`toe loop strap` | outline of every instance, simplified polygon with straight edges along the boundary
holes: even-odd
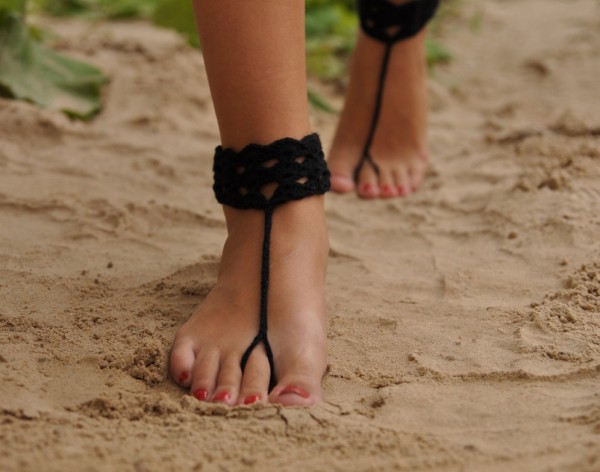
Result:
[[[238,152],[232,149],[220,146],[216,148],[213,168],[214,176],[213,190],[219,202],[240,209],[264,209],[309,196],[322,194],[330,190],[330,174],[325,161],[319,136],[313,133],[299,140],[291,138],[284,138],[267,145],[249,144]]]
[[[270,372],[269,391],[272,390],[276,383],[274,360],[272,351],[267,335],[266,330],[261,329],[243,354],[240,365],[242,372],[244,372],[246,365],[251,354],[254,349],[262,342],[266,353],[270,368]]]
[[[366,34],[384,43],[393,43],[416,35],[427,23],[433,16],[439,4],[439,0],[409,0],[400,4],[395,4],[387,0],[359,0],[358,6],[361,28]]]
[[[359,182],[359,177],[362,170],[365,164],[368,164],[372,169],[378,178],[380,175],[380,169],[376,162],[373,159],[368,150],[366,150],[353,172],[353,179],[356,184]]]

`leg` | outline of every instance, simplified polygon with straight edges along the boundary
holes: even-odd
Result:
[[[379,169],[379,176],[371,166],[366,165],[361,168],[356,183],[353,178],[353,172],[360,158],[369,130],[375,106],[380,70],[387,45],[360,30],[351,70],[351,77],[345,107],[342,114],[329,159],[332,176],[332,189],[339,192],[357,191],[360,196],[367,198],[404,196],[416,190],[424,177],[428,157],[426,137],[427,107],[425,50],[425,34],[424,30],[413,36],[391,45],[389,64],[383,88],[382,105],[370,152]]]
[[[294,405],[313,404],[321,398],[320,382],[326,366],[326,333],[324,281],[328,248],[322,196],[315,196],[278,206],[273,221],[270,255],[269,318],[269,337],[275,360],[277,384],[269,393],[269,365],[262,344],[253,351],[242,374],[240,359],[257,332],[264,214],[256,210],[239,210],[224,206],[228,235],[224,248],[217,284],[189,319],[177,332],[171,354],[171,372],[177,382],[186,387],[199,399],[225,402],[230,405],[266,401]],[[238,150],[250,143],[266,144],[283,137],[303,138],[309,132],[304,53],[304,2],[300,0],[277,2],[265,0],[195,0],[195,7],[211,91],[224,146]]]

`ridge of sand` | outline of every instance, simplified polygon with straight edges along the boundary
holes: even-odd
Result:
[[[218,135],[201,56],[171,33],[142,23],[87,23],[73,20],[48,22],[61,36],[60,48],[98,64],[111,76],[104,112],[90,124],[72,122],[59,114],[0,99],[0,461],[2,470],[263,470],[600,471],[600,112],[596,97],[600,97],[600,6],[594,0],[490,0],[486,2],[465,1],[462,15],[447,26],[445,43],[456,53],[454,63],[437,69],[431,84],[431,120],[432,170],[421,192],[404,200],[365,202],[350,196],[328,195],[327,210],[332,246],[328,278],[330,358],[324,385],[326,402],[309,411],[262,406],[231,409],[197,402],[167,378],[167,353],[174,332],[214,283],[225,227],[211,190],[211,157]],[[331,141],[335,118],[315,113],[312,121],[327,143]]]

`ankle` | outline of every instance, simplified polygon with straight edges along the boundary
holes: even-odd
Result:
[[[274,210],[273,232],[271,237],[273,241],[280,245],[289,242],[295,244],[302,243],[303,240],[314,245],[315,239],[320,239],[319,247],[328,248],[328,242],[324,206],[324,198],[322,194],[288,202],[279,206]],[[228,240],[233,244],[244,244],[248,242],[254,243],[258,239],[262,240],[264,229],[264,212],[260,210],[240,210],[227,206],[223,206],[228,232]]]

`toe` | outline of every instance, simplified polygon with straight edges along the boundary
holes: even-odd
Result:
[[[331,173],[331,187],[332,191],[340,193],[345,193],[353,191],[355,187],[353,176],[353,164],[355,160],[350,158],[351,154],[350,150],[334,146],[329,153],[328,166]]]
[[[179,385],[187,387],[191,382],[191,372],[195,359],[195,355],[193,343],[190,339],[183,339],[177,340],[177,337],[171,350],[170,359],[170,371],[173,378]]]
[[[321,382],[326,366],[326,356],[322,355],[326,352],[326,344],[316,343],[311,344],[307,340],[300,346],[291,341],[286,346],[286,350],[274,360],[277,368],[277,383],[270,393],[269,402],[290,406],[307,406],[316,404],[321,398]]]
[[[393,198],[398,196],[399,192],[394,180],[393,173],[389,170],[381,168],[379,178],[380,198]]]
[[[427,165],[426,161],[423,159],[416,159],[412,164],[409,170],[409,176],[411,188],[413,192],[417,190],[420,186],[425,176]]]
[[[215,389],[217,382],[217,377],[219,370],[219,354],[217,349],[199,353],[194,364],[192,375],[191,394],[199,400],[204,401],[210,398]]]
[[[359,176],[358,183],[358,188],[357,192],[359,197],[366,198],[377,198],[380,194],[377,175],[373,169],[369,165],[365,165],[362,169]]]
[[[412,192],[412,188],[407,167],[403,166],[400,166],[395,169],[394,174],[394,179],[400,196],[407,196]]]
[[[351,176],[347,175],[337,172],[332,172],[331,177],[331,187],[332,191],[339,193],[347,193],[353,191],[355,187],[354,183]]]
[[[240,391],[237,404],[248,404],[266,401],[268,396],[268,389],[270,378],[270,366],[263,347],[261,345],[256,347],[249,357],[243,373]]]
[[[236,404],[238,397],[242,375],[240,364],[240,358],[236,356],[230,356],[221,360],[220,370],[218,374],[217,386],[212,395],[211,400],[213,402],[224,403],[231,406]]]
[[[320,380],[316,383],[314,379],[306,376],[306,374],[290,372],[288,375],[284,375],[271,392],[269,396],[270,403],[281,404],[285,406],[310,406],[315,404],[321,399]]]

